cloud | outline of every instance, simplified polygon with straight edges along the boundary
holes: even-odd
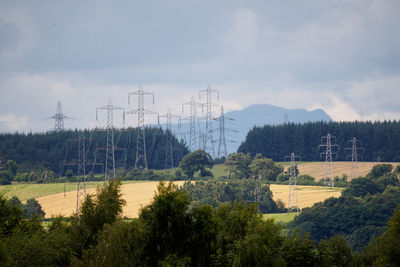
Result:
[[[18,116],[13,113],[7,113],[5,114],[0,114],[0,129],[4,130],[5,131],[16,131],[23,130],[28,124],[28,117]]]

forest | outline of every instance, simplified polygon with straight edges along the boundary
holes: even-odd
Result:
[[[321,141],[321,137],[325,137],[329,134],[333,136],[332,141],[332,149],[334,160],[342,161],[351,160],[351,151],[352,143],[348,141],[357,138],[357,148],[358,160],[365,161],[388,161],[386,162],[400,161],[400,140],[399,136],[400,128],[400,121],[370,122],[359,122],[311,122],[303,124],[288,123],[280,125],[266,125],[262,127],[254,127],[247,135],[246,139],[239,147],[238,152],[249,153],[253,156],[259,153],[276,161],[284,161],[286,156],[290,156],[292,152],[301,157],[302,161],[316,161],[325,160],[324,155],[320,152],[325,152],[324,147],[318,146],[326,144],[326,139]]]
[[[64,175],[67,170],[72,169],[76,175],[79,137],[82,139],[83,131],[74,130],[76,131],[70,131],[39,133],[6,133],[0,134],[0,159],[3,163],[8,160],[12,160],[18,164],[20,172],[35,170],[41,171],[48,170],[54,172],[57,176]],[[85,145],[87,157],[87,168],[88,172],[97,173],[102,173],[104,169],[105,148],[106,144],[106,131],[98,129],[93,130],[85,130]],[[136,142],[137,130],[129,128],[130,129],[123,129],[115,130],[115,153],[116,167],[120,168],[130,169],[134,166],[135,160]],[[166,138],[171,133],[160,128],[146,128],[146,145],[148,164],[149,169],[160,169],[165,168]],[[174,166],[177,166],[182,157],[186,155],[188,151],[184,143],[172,135],[173,149],[173,158]]]
[[[57,217],[45,225],[39,215],[24,219],[21,208],[0,195],[0,265],[5,266],[398,266],[400,249],[400,209],[385,210],[388,221],[383,221],[379,230],[364,248],[357,251],[348,246],[346,235],[341,235],[340,231],[334,234],[315,241],[313,230],[309,236],[298,230],[286,232],[271,219],[263,219],[262,214],[257,212],[256,203],[232,202],[228,201],[215,208],[209,205],[192,205],[188,193],[170,183],[160,182],[158,191],[149,205],[142,208],[137,219],[124,219],[120,214],[125,203],[121,196],[121,181],[114,180],[104,187],[99,187],[96,195],[88,195],[79,212],[69,218]],[[324,210],[334,208],[348,199],[331,200],[318,204],[303,214],[310,217],[311,210]],[[334,211],[330,211],[331,220],[319,222],[325,224],[328,229],[334,220]],[[385,191],[398,189],[389,189],[389,184]]]

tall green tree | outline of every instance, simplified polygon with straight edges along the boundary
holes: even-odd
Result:
[[[202,150],[197,150],[190,153],[183,158],[179,165],[179,166],[188,178],[189,177],[193,177],[194,173],[198,171],[200,171],[200,175],[201,177],[208,176],[212,176],[211,172],[205,168],[211,168],[213,167],[213,163],[212,158],[209,154]]]

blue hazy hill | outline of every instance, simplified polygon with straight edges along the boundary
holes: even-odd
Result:
[[[291,123],[302,123],[320,121],[332,121],[329,115],[321,109],[309,111],[305,109],[287,109],[267,104],[255,104],[241,110],[231,111],[226,113],[225,116],[234,120],[226,119],[225,124],[226,129],[227,149],[228,153],[232,153],[236,151],[240,144],[240,143],[244,141],[249,130],[255,126],[272,125],[282,124],[286,122]],[[213,134],[215,152],[218,150],[218,145],[219,131],[215,130]],[[179,132],[189,132],[189,125],[188,121],[181,124]],[[204,121],[200,121],[196,127],[200,126],[200,131],[204,131],[205,127]],[[213,123],[213,128],[218,128],[218,121],[214,120]],[[220,114],[215,111],[214,110],[213,117],[219,117]],[[173,125],[173,131],[178,134],[176,125]],[[184,136],[184,140],[188,140],[188,135]],[[238,132],[229,131],[228,129],[234,130]],[[235,141],[234,143],[227,141],[229,140]]]

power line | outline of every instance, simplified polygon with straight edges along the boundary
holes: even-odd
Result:
[[[184,106],[188,105],[190,108],[190,114],[189,119],[190,123],[189,138],[189,147],[191,151],[197,150],[196,149],[196,136],[197,132],[196,128],[197,110],[200,106],[201,107],[203,111],[203,104],[195,101],[193,97],[192,97],[190,102],[184,103],[182,105],[182,112],[184,112]]]
[[[55,124],[54,131],[58,132],[63,131],[64,131],[64,118],[69,118],[69,117],[63,114],[62,109],[62,105],[60,101],[58,101],[56,110],[56,114],[55,114],[50,118],[55,119]]]
[[[136,169],[141,168],[148,169],[147,157],[146,152],[145,129],[144,124],[145,114],[157,114],[157,113],[149,110],[145,110],[144,105],[144,95],[152,95],[153,103],[154,105],[154,93],[144,91],[142,86],[140,84],[139,90],[128,94],[128,104],[130,104],[130,95],[137,95],[138,99],[138,105],[136,109],[126,113],[131,114],[138,114],[137,141],[136,150],[135,167]]]
[[[176,118],[180,119],[180,116],[172,114],[170,109],[168,109],[166,114],[160,115],[159,114],[159,118],[166,118],[167,123],[166,126],[167,126],[166,131],[166,144],[165,153],[166,151],[165,158],[165,167],[166,169],[175,167],[174,166],[173,157],[173,144],[172,125],[172,118]]]
[[[199,98],[201,101],[201,97],[202,93],[206,93],[206,125],[204,142],[203,146],[203,150],[215,157],[215,152],[213,139],[212,130],[213,132],[212,125],[212,105],[213,107],[212,98],[212,94],[215,93],[217,94],[217,99],[219,99],[219,91],[217,90],[212,90],[209,84],[207,88],[208,89],[200,90],[199,93]]]
[[[321,156],[325,154],[325,159],[324,180],[324,186],[330,186],[334,187],[333,165],[332,160],[332,155],[337,154],[332,152],[332,148],[338,148],[340,147],[336,144],[332,144],[332,139],[335,140],[335,137],[332,136],[328,133],[326,137],[321,137],[321,145],[319,145],[319,149],[322,148],[320,147],[325,148],[325,152],[321,152],[320,154]],[[324,143],[323,139],[327,141]]]
[[[364,148],[361,147],[361,142],[356,139],[356,137],[353,137],[352,140],[348,140],[347,144],[351,144],[351,147],[345,148],[345,151],[351,151],[351,155],[346,156],[346,157],[351,156],[352,163],[351,168],[350,182],[353,178],[359,177],[358,166],[358,151],[364,151]]]
[[[123,120],[125,124],[125,109],[117,106],[113,105],[111,99],[108,100],[108,105],[102,107],[96,108],[96,120],[98,120],[98,110],[106,110],[107,114],[106,138],[106,155],[105,159],[104,178],[104,182],[108,182],[111,175],[111,179],[115,179],[115,152],[114,133],[113,116],[114,110],[123,110]]]
[[[296,159],[300,160],[301,162],[301,158],[293,153],[291,153],[291,156],[287,156],[285,157],[285,161],[291,160],[290,161],[291,164],[289,170],[289,174],[288,203],[288,212],[290,212],[294,209],[297,213],[299,210],[298,202],[297,185],[297,176],[296,163]],[[295,205],[293,205],[293,201],[295,201]]]
[[[219,117],[214,119],[218,121],[219,123],[219,127],[214,130],[220,131],[219,132],[218,148],[217,157],[219,158],[221,157],[221,153],[225,158],[228,156],[226,144],[226,141],[234,143],[236,141],[226,139],[225,135],[226,131],[236,132],[237,133],[238,131],[230,129],[225,127],[225,120],[229,120],[234,121],[234,119],[225,116],[224,109],[222,105],[221,107],[221,113]]]

